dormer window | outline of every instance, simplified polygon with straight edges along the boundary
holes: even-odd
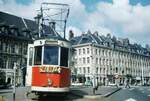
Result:
[[[6,34],[8,34],[9,30],[8,32],[8,26],[5,24],[1,24],[0,28],[1,26],[0,30],[1,28],[1,33]]]
[[[108,48],[110,45],[110,43],[108,41],[107,44]]]
[[[18,35],[18,28],[14,25],[10,25],[10,29],[11,35],[19,36]]]
[[[25,29],[22,30],[22,33],[24,37],[30,38],[30,30],[25,28]]]

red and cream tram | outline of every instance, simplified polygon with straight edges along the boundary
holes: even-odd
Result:
[[[71,73],[69,66],[70,50],[70,44],[67,40],[55,39],[51,38],[49,39],[41,39],[35,40],[33,44],[29,44],[28,47],[28,54],[27,67],[26,84],[27,86],[31,86],[31,90],[32,92],[43,93],[50,93],[48,92],[57,93],[61,93],[69,92],[70,81],[70,77]]]

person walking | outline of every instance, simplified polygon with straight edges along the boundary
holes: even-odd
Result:
[[[92,84],[93,90],[93,94],[94,96],[97,89],[98,91],[98,84],[97,80],[93,77]]]
[[[130,81],[128,77],[126,80],[125,88],[128,88],[126,87],[130,88],[129,81]]]

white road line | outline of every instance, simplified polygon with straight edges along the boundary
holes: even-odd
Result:
[[[124,100],[126,101],[138,101],[136,99],[130,98],[128,99]]]
[[[146,95],[149,96],[150,98],[150,95]]]
[[[134,90],[136,88],[131,88],[128,90]]]

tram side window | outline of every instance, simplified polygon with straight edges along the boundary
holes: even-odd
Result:
[[[31,46],[29,49],[29,65],[32,66],[33,53],[33,48]]]
[[[68,48],[61,47],[61,55],[60,60],[61,58],[60,62],[60,65],[63,66],[68,67]]]
[[[34,61],[34,65],[41,65],[42,53],[42,46],[36,46],[35,49]]]
[[[60,49],[56,46],[45,46],[44,51],[44,64],[53,65],[58,65],[58,49]]]

